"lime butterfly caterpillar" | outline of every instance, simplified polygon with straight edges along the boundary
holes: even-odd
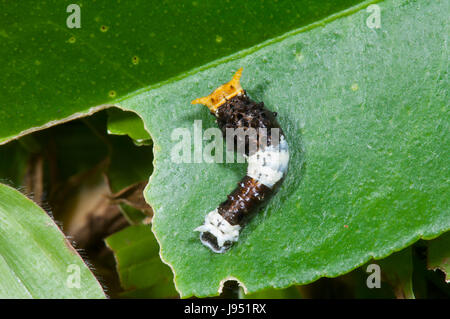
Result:
[[[287,171],[289,159],[289,149],[283,132],[276,119],[277,114],[266,109],[263,102],[258,103],[249,98],[245,90],[241,87],[240,80],[243,70],[241,67],[235,74],[230,82],[222,85],[207,96],[193,100],[191,104],[202,104],[207,106],[225,137],[228,129],[240,129],[244,131],[256,130],[253,140],[247,134],[235,136],[235,141],[240,139],[245,146],[240,150],[247,159],[248,163],[247,174],[239,181],[237,186],[219,206],[207,214],[203,225],[198,227],[194,230],[200,232],[200,239],[202,243],[216,253],[225,253],[239,238],[239,234],[249,217],[266,197],[272,193],[276,184],[281,181]],[[254,143],[256,147],[251,147]]]

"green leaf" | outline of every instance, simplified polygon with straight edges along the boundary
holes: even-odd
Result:
[[[183,297],[217,295],[223,281],[230,278],[239,280],[250,293],[269,287],[279,288],[313,281],[322,276],[333,277],[350,271],[372,258],[382,258],[411,244],[420,238],[431,239],[450,228],[448,170],[449,136],[444,117],[448,116],[446,89],[448,85],[446,74],[447,57],[441,52],[446,38],[441,26],[447,23],[441,3],[433,1],[387,1],[379,3],[382,11],[382,29],[371,29],[365,24],[369,14],[363,7],[355,8],[219,62],[186,78],[138,93],[120,102],[123,108],[133,110],[140,114],[151,134],[154,143],[155,169],[145,196],[155,211],[153,229],[161,246],[161,256],[174,269],[177,288]],[[203,129],[216,126],[205,107],[188,105],[191,100],[204,95],[228,80],[238,67],[244,67],[243,86],[254,100],[264,102],[269,109],[277,112],[291,150],[290,168],[284,183],[262,212],[255,217],[243,231],[239,243],[228,253],[221,255],[214,254],[201,245],[193,229],[203,223],[204,216],[221,202],[245,173],[245,164],[177,164],[170,160],[171,150],[178,141],[171,141],[171,134],[175,128],[189,128],[192,134],[194,120],[203,120]]]
[[[143,223],[146,217],[149,217],[146,215],[140,210],[129,205],[128,205],[121,203],[120,205],[119,203],[120,210],[121,212],[131,225],[134,225]]]
[[[62,233],[48,215],[34,203],[13,188],[0,184],[0,218],[1,222],[0,233],[0,298],[105,298],[102,288],[78,254],[67,241]],[[79,287],[77,287],[77,277],[79,273]]]
[[[108,139],[111,143],[110,163],[106,172],[111,191],[115,193],[120,191],[136,183],[147,181],[153,170],[153,155],[152,148],[148,146],[137,146],[133,144],[129,137],[125,136],[109,136]],[[140,223],[146,216],[143,212],[128,205],[121,203],[120,208],[123,214],[131,224]]]
[[[0,82],[0,143],[21,135],[73,118],[87,115],[111,105],[124,96],[147,85],[156,84],[210,62],[317,20],[362,0],[333,0],[317,5],[315,0],[287,1],[280,3],[273,1],[202,1],[157,0],[119,1],[112,3],[105,1],[79,1],[81,28],[69,28],[65,22],[71,14],[66,12],[68,4],[57,0],[50,0],[32,5],[19,1],[11,1],[4,4],[0,14],[0,56],[2,63]]]
[[[153,168],[153,155],[151,147],[145,146],[139,147],[133,144],[132,140],[126,136],[108,136],[108,140],[111,142],[112,148],[110,158],[111,158],[109,167],[107,173],[111,189],[113,192],[117,192],[122,189],[135,183],[148,180]]]
[[[445,273],[445,279],[447,283],[450,283],[450,232],[447,232],[438,238],[428,242],[428,254],[427,259],[428,269],[434,270],[439,269]]]
[[[121,297],[136,298],[164,298],[178,296],[173,284],[173,276],[169,267],[160,260],[158,252],[159,247],[149,225],[139,225],[137,226],[130,226],[119,232],[112,235],[105,240],[108,246],[114,252],[121,284],[125,291]]]
[[[154,142],[155,169],[145,195],[155,212],[153,230],[161,246],[161,256],[174,270],[177,289],[183,297],[217,295],[222,281],[236,277],[250,293],[271,287],[279,288],[311,282],[322,276],[334,277],[350,271],[372,258],[382,258],[411,244],[420,238],[432,239],[450,228],[448,172],[449,163],[448,108],[446,38],[448,27],[445,3],[430,0],[414,1],[387,0],[378,3],[381,9],[381,29],[370,29],[365,22],[372,13],[364,10],[373,0],[343,11],[347,6],[328,1],[317,12],[313,2],[297,2],[292,15],[286,14],[285,7],[267,3],[261,15],[249,5],[240,15],[218,3],[224,21],[203,6],[201,11],[212,20],[195,19],[201,15],[188,15],[199,29],[186,28],[191,36],[199,34],[198,43],[180,35],[175,40],[154,42],[138,36],[123,38],[123,34],[111,23],[104,22],[103,10],[87,11],[87,26],[79,30],[53,30],[49,38],[56,44],[46,55],[53,64],[62,53],[73,62],[78,58],[86,60],[75,64],[64,61],[60,77],[39,73],[45,68],[25,73],[35,81],[36,71],[53,92],[48,99],[38,99],[28,91],[30,85],[19,86],[17,60],[7,55],[6,80],[18,88],[14,91],[1,91],[0,101],[16,107],[0,108],[0,117],[6,124],[0,127],[0,138],[7,140],[28,128],[66,117],[80,111],[88,112],[88,107],[110,102],[140,115]],[[170,153],[177,141],[170,140],[174,128],[191,128],[194,120],[203,120],[203,129],[216,126],[205,108],[189,105],[191,100],[204,95],[228,80],[239,67],[244,67],[243,86],[251,97],[277,112],[291,150],[290,170],[282,186],[263,211],[246,226],[237,245],[225,255],[215,255],[201,245],[193,229],[203,223],[204,216],[221,202],[245,173],[245,164],[178,164],[171,161]],[[125,64],[142,42],[146,54],[154,54],[153,72]],[[70,38],[66,32],[78,32],[75,43],[81,46],[55,47]],[[104,40],[91,27],[103,24],[110,26]],[[287,34],[242,51],[236,51],[277,35],[274,28]],[[309,12],[309,18],[296,23],[295,12]],[[14,42],[6,31],[7,47],[17,47],[20,41]],[[216,30],[231,31],[236,29],[237,33],[228,39]],[[179,15],[166,14],[169,21],[181,21]],[[146,44],[165,46],[162,51],[154,51]],[[105,97],[112,89],[116,95],[110,101]],[[152,85],[128,95],[130,91],[143,87],[143,83]],[[142,30],[151,20],[146,14]],[[262,29],[270,31],[270,36],[260,35]],[[165,28],[164,39],[173,39]],[[176,74],[180,75],[165,82],[160,81]],[[132,28],[135,18],[124,24]],[[30,46],[30,52],[38,52],[38,47]],[[33,59],[25,55],[28,67]],[[298,30],[306,22],[316,22]],[[332,13],[330,17],[323,20],[317,19]],[[40,80],[32,83],[39,88]],[[113,40],[116,34],[122,42]]]
[[[108,133],[116,135],[127,135],[135,141],[135,143],[149,145],[150,136],[146,130],[141,119],[135,114],[131,112],[124,112],[116,108],[111,109],[107,110],[108,116]]]

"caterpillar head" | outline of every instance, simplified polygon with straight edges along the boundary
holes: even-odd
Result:
[[[242,74],[243,68],[240,68],[233,77],[231,81],[222,85],[212,92],[210,95],[193,100],[190,104],[202,104],[208,107],[211,113],[215,114],[218,108],[222,105],[228,100],[238,95],[244,94],[244,90],[242,88],[240,84],[240,79]]]

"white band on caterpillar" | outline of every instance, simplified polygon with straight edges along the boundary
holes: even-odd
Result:
[[[227,221],[218,213],[218,208],[212,211],[206,215],[204,224],[196,228],[195,231],[201,232],[200,239],[203,244],[207,246],[215,252],[220,253],[225,252],[230,244],[238,241],[239,236],[239,232],[242,226],[238,225],[232,225]],[[209,233],[216,238],[218,247],[214,247],[209,241],[203,238],[203,233]],[[225,245],[226,242],[229,245]]]
[[[259,151],[248,157],[248,164],[247,175],[268,187],[271,188],[283,177],[287,170],[289,159],[289,154],[288,145],[283,135],[282,135],[278,146],[271,145]]]

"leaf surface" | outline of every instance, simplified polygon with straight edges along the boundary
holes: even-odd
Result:
[[[183,297],[194,295],[203,296],[218,294],[225,279],[236,279],[251,292],[270,287],[278,288],[311,282],[322,276],[334,277],[350,271],[372,258],[382,258],[411,244],[420,238],[431,239],[450,228],[448,191],[449,143],[448,128],[448,95],[447,61],[443,26],[447,26],[441,3],[433,1],[386,1],[379,3],[382,13],[382,29],[371,29],[365,24],[369,14],[363,7],[356,8],[232,57],[178,81],[142,92],[119,102],[126,109],[131,109],[140,114],[151,134],[154,143],[155,167],[146,196],[155,211],[153,229],[161,246],[161,255],[174,269],[177,288]],[[192,99],[205,95],[229,79],[238,67],[244,67],[242,85],[255,101],[264,101],[268,108],[276,112],[287,137],[291,153],[289,172],[282,186],[263,211],[246,226],[237,245],[226,254],[216,255],[201,245],[193,229],[203,223],[205,214],[217,207],[245,173],[245,164],[176,164],[171,159],[171,151],[178,141],[170,138],[175,128],[188,128],[193,136],[193,120],[202,120],[202,130],[216,125],[205,107],[189,105]]]

